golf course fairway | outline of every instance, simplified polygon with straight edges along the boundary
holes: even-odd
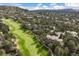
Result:
[[[19,47],[19,50],[20,50],[22,56],[23,55],[23,56],[45,56],[48,55],[48,50],[47,49],[41,48],[43,46],[40,44],[41,46],[39,48],[38,47],[36,47],[38,43],[34,44],[35,42],[33,37],[34,37],[34,35],[30,34],[27,33],[27,32],[25,32],[20,28],[20,23],[16,22],[11,19],[5,19],[5,20],[3,20],[3,23],[9,26],[10,31],[17,39],[18,40],[18,43],[17,43]],[[28,30],[25,30],[28,31]],[[41,49],[40,48],[41,48]],[[40,50],[40,51],[39,51]],[[38,51],[39,51],[39,52]]]

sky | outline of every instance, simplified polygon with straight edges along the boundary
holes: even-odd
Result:
[[[9,6],[15,6],[26,9],[31,10],[46,9],[51,9],[49,10],[54,9],[65,9],[69,8],[74,9],[79,9],[79,3],[0,3],[0,6],[4,6],[2,5]]]

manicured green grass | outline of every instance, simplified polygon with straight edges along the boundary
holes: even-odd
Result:
[[[17,39],[18,41],[19,48],[22,55],[24,55],[24,56],[27,55],[27,56],[40,56],[41,54],[42,56],[48,55],[48,50],[44,48],[41,48],[43,46],[40,44],[40,47],[37,47],[38,43],[35,43],[35,41],[34,41],[35,39],[33,38],[35,36],[31,34],[28,34],[27,32],[25,32],[22,29],[20,29],[20,23],[13,21],[12,19],[5,19],[5,20],[3,20],[3,23],[9,26],[11,34],[12,33]],[[27,30],[28,31],[28,30]],[[35,44],[34,43],[35,43]]]

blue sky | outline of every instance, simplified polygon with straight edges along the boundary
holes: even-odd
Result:
[[[31,10],[44,9],[63,9],[70,8],[75,9],[79,9],[79,3],[0,3],[0,6],[4,5],[9,6],[16,6],[27,9]]]

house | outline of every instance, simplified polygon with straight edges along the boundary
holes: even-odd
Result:
[[[63,43],[63,39],[59,39],[59,38],[62,33],[63,32],[56,32],[57,36],[55,35],[49,35],[45,36],[48,38],[46,39],[51,39],[51,40],[60,42],[61,45],[65,44]]]
[[[68,34],[69,32],[72,36],[77,37],[77,32],[73,31],[67,31]]]

